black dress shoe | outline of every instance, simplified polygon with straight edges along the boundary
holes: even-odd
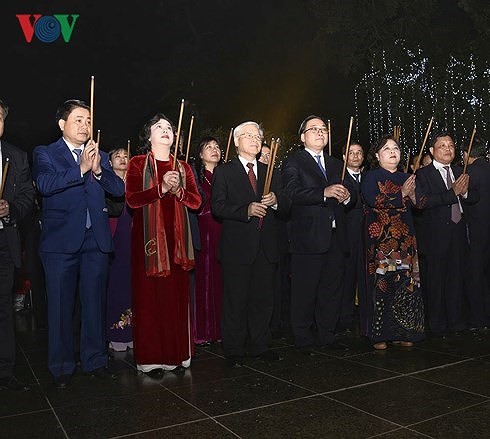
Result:
[[[71,375],[69,374],[65,374],[55,378],[54,382],[57,389],[65,389],[68,387],[69,387],[71,380]]]
[[[93,377],[104,380],[113,380],[117,378],[117,375],[110,370],[109,368],[105,367],[101,367],[88,372],[88,374],[92,377]]]
[[[346,345],[340,342],[336,341],[333,342],[325,345],[324,348],[328,350],[341,351],[345,351],[349,350],[349,347]]]
[[[28,391],[31,389],[29,385],[25,384],[20,381],[14,376],[10,376],[8,377],[4,377],[0,378],[0,389],[3,390],[24,391]]]
[[[317,355],[317,354],[312,346],[302,346],[304,347],[299,347],[298,350],[302,355],[309,356],[313,356]]]
[[[275,352],[271,350],[267,350],[256,356],[259,360],[266,362],[274,362],[282,360],[283,358],[281,357]]]
[[[155,379],[159,379],[163,377],[164,373],[164,370],[161,368],[156,368],[144,373],[151,378]]]
[[[234,368],[239,368],[243,366],[243,361],[244,357],[243,356],[233,355],[226,358],[229,367]]]
[[[178,366],[171,370],[171,372],[177,375],[184,375],[187,369],[183,366],[182,365],[178,365]]]

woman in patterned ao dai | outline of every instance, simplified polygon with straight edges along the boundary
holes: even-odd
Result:
[[[375,146],[372,151],[378,162],[374,168],[367,172],[361,185],[361,191],[364,203],[365,217],[368,305],[368,319],[364,324],[375,349],[387,349],[387,342],[404,346],[410,346],[424,338],[424,311],[420,285],[415,231],[411,208],[415,203],[415,176],[398,171],[401,154],[400,147],[392,136],[384,136]]]

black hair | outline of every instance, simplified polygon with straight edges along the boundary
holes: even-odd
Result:
[[[85,109],[90,110],[90,108],[84,101],[75,99],[71,99],[66,101],[58,107],[56,114],[56,124],[61,120],[67,120],[72,111],[76,108],[81,108]]]
[[[173,133],[175,133],[175,127],[170,119],[162,113],[157,113],[150,119],[145,123],[140,131],[139,136],[140,143],[139,147],[139,151],[143,154],[148,153],[151,149],[150,137],[151,133],[151,127],[155,124],[162,119],[167,121],[171,126]],[[175,136],[174,139],[175,142]]]
[[[323,117],[315,115],[310,115],[304,119],[301,123],[298,131],[298,135],[300,135],[304,133],[306,126],[307,122],[313,119],[318,119],[325,123],[325,121]]]
[[[200,140],[198,147],[197,156],[195,162],[195,166],[198,182],[202,184],[204,180],[205,171],[205,167],[200,156],[205,146],[209,143],[213,141],[219,145],[219,141],[214,137],[210,136],[206,136]],[[220,160],[218,163],[219,164],[223,162],[222,154]]]
[[[374,144],[371,147],[369,151],[367,156],[367,160],[369,164],[371,169],[378,168],[380,163],[376,157],[376,153],[380,151],[383,146],[385,146],[388,140],[393,140],[400,149],[400,157],[402,151],[399,143],[397,142],[392,134],[385,134]],[[400,160],[399,166],[400,168],[401,158]]]

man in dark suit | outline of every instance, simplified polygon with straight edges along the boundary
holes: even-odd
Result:
[[[469,163],[467,171],[473,186],[478,190],[479,201],[465,207],[465,212],[469,230],[469,264],[468,271],[465,277],[469,302],[469,323],[471,328],[475,330],[490,327],[490,202],[490,164],[486,159],[486,146],[484,141],[477,138],[474,142],[468,158],[468,144],[465,148],[464,157]]]
[[[427,270],[427,296],[429,329],[435,334],[443,335],[460,331],[466,328],[464,277],[467,265],[468,244],[464,205],[476,201],[479,194],[469,186],[470,180],[468,174],[463,174],[461,167],[452,164],[455,157],[455,145],[450,135],[446,133],[439,133],[431,140],[430,151],[433,158],[432,163],[416,170],[416,179],[417,205],[424,209],[423,218],[426,242]]]
[[[345,259],[348,248],[346,232],[345,203],[355,203],[355,195],[341,182],[342,162],[325,154],[324,149],[328,142],[328,130],[322,118],[313,115],[308,117],[301,123],[299,133],[305,148],[286,159],[281,170],[286,192],[292,201],[290,232],[291,268],[292,281],[291,288],[291,325],[295,339],[295,344],[304,354],[313,355],[313,345],[335,349],[348,348],[335,340],[335,329],[339,319],[342,296]]]
[[[29,386],[17,380],[13,373],[15,361],[15,333],[13,315],[13,288],[15,268],[21,267],[21,243],[17,224],[33,209],[35,190],[33,186],[26,153],[5,141],[0,140],[0,182],[5,180],[3,191],[0,195],[0,389],[19,390],[30,390]],[[5,119],[8,113],[8,106],[0,99],[0,139],[3,135]]]
[[[105,300],[108,266],[108,255],[112,250],[112,240],[109,228],[108,213],[105,201],[105,192],[117,197],[124,194],[124,182],[112,171],[107,154],[99,150],[97,145],[90,137],[90,109],[82,100],[68,100],[58,108],[56,119],[63,136],[51,145],[35,147],[33,171],[37,187],[42,196],[42,228],[40,251],[45,273],[48,302],[49,350],[48,366],[58,388],[66,388],[75,369],[72,320],[76,293],[78,287],[81,304],[81,331],[80,350],[82,370],[93,376],[112,379],[114,375],[107,369],[108,359],[105,332]]]
[[[364,273],[362,250],[362,219],[363,217],[362,204],[360,193],[360,184],[362,177],[362,167],[365,155],[363,147],[358,143],[352,143],[349,147],[349,152],[346,158],[344,146],[343,150],[343,158],[347,161],[345,178],[354,189],[356,197],[356,202],[349,206],[346,213],[347,237],[349,248],[349,252],[347,257],[344,278],[341,309],[339,320],[337,327],[340,333],[348,333],[352,331],[356,318],[356,314],[355,299],[360,279],[361,267]]]
[[[275,214],[289,207],[288,199],[283,195],[279,174],[275,172],[272,179],[271,190],[263,196],[267,168],[265,164],[258,162],[256,157],[260,150],[264,132],[256,122],[244,122],[234,129],[234,140],[238,155],[236,159],[217,167],[214,173],[211,198],[212,213],[223,222],[220,241],[219,256],[223,271],[222,339],[224,351],[231,367],[240,366],[247,351],[247,342],[250,355],[266,361],[274,361],[281,358],[268,348],[271,338],[269,325],[272,313],[275,269],[279,258]]]

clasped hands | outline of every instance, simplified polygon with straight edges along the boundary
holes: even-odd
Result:
[[[98,145],[93,139],[90,139],[85,146],[82,153],[80,157],[80,167],[82,174],[91,171],[98,176],[102,172],[101,163],[101,158]]]
[[[464,195],[468,192],[469,182],[470,179],[469,175],[465,173],[461,175],[456,179],[452,185],[452,189],[454,192],[456,196]]]
[[[162,194],[169,192],[175,195],[179,191],[181,187],[180,182],[180,176],[178,171],[168,171],[164,174],[161,185]]]
[[[263,218],[267,213],[267,207],[273,206],[277,204],[277,198],[274,192],[270,192],[261,198],[261,202],[253,202],[248,205],[248,216],[249,218],[254,216],[259,218]]]
[[[416,175],[412,173],[407,179],[402,186],[401,190],[402,198],[409,197],[413,204],[416,204]]]
[[[9,208],[9,204],[7,200],[1,199],[0,202],[0,218],[4,218],[8,216],[10,213]]]
[[[341,184],[333,184],[324,188],[324,197],[327,198],[333,198],[337,199],[339,203],[342,203],[347,200],[350,196],[350,194],[347,188]]]

